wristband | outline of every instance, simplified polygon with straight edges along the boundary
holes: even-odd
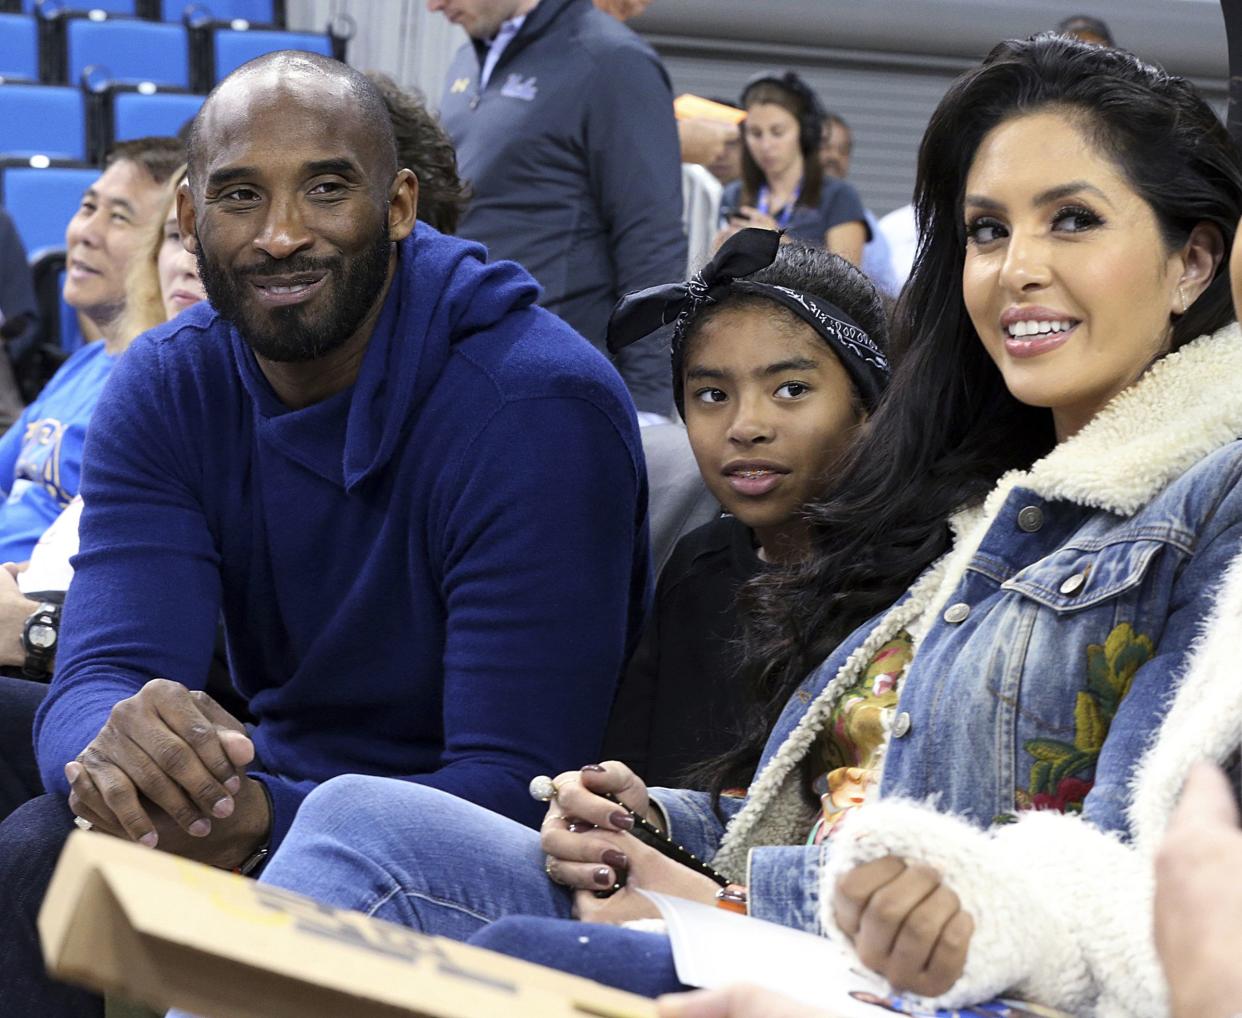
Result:
[[[270,845],[266,843],[253,853],[237,868],[232,872],[244,876],[251,876],[264,864],[270,852]]]
[[[257,781],[267,801],[271,822],[268,832],[260,846],[237,867],[231,872],[244,876],[254,876],[265,864],[267,859],[271,852],[271,826],[275,823],[274,808],[270,791],[264,782]]]
[[[748,891],[747,886],[731,883],[717,890],[715,897],[715,904],[717,908],[743,915],[748,914]]]

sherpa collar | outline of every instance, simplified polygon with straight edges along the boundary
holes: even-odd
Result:
[[[1155,740],[1131,778],[1129,817],[1138,849],[1150,854],[1156,851],[1193,763],[1202,759],[1224,764],[1242,743],[1242,670],[1238,662],[1238,649],[1242,634],[1242,554],[1238,555],[1226,572],[1213,611],[1201,624],[1200,637]]]
[[[800,762],[813,745],[840,696],[884,644],[905,628],[918,640],[959,582],[993,520],[1014,488],[1021,487],[1050,500],[1061,500],[1126,516],[1135,513],[1168,484],[1209,453],[1242,435],[1242,329],[1233,324],[1210,335],[1202,336],[1161,359],[1078,432],[1028,469],[1004,474],[981,506],[964,510],[953,517],[954,547],[917,580],[907,598],[888,612],[838,670],[752,785],[746,804],[729,825],[712,865],[736,880],[744,879],[748,849],[756,845],[797,843],[805,834],[805,807],[795,783],[801,779]],[[1242,614],[1242,569],[1239,565],[1236,585],[1239,610]]]
[[[1118,395],[1076,435],[1062,443],[1029,470],[1004,476],[997,487],[1020,485],[1050,500],[1062,500],[1127,516],[1132,514],[1205,455],[1242,435],[1242,330],[1235,322],[1213,334],[1199,338],[1157,361],[1138,381]]]

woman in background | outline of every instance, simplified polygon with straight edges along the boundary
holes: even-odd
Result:
[[[749,227],[784,231],[790,238],[823,247],[859,266],[868,235],[863,204],[852,184],[824,175],[818,158],[819,144],[825,128],[825,113],[817,96],[797,74],[786,72],[781,75],[765,74],[752,79],[741,92],[740,104],[748,115],[740,126],[742,137],[742,178],[725,188],[721,205],[725,224],[716,239],[717,246],[739,229]]]

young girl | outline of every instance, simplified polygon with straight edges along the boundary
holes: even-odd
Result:
[[[850,183],[823,174],[818,157],[819,142],[825,128],[825,112],[815,92],[797,75],[788,71],[782,74],[762,74],[749,81],[741,93],[740,104],[748,114],[742,125],[742,178],[726,187],[720,202],[725,225],[716,238],[717,245],[738,230],[749,227],[785,231],[791,238],[827,248],[858,266],[869,234],[861,199]]]
[[[1066,866],[1052,885],[1036,878],[1049,843],[1034,836],[1057,811],[1082,813],[1072,830],[1115,834],[1061,845],[1069,859],[1130,834],[1127,808],[1137,760],[1160,723],[1242,533],[1242,346],[1222,265],[1242,211],[1242,161],[1217,117],[1191,85],[1121,52],[1046,37],[1003,44],[947,91],[921,146],[916,204],[924,238],[895,332],[896,368],[890,391],[842,466],[833,496],[814,511],[813,556],[797,571],[764,577],[767,629],[756,653],[777,693],[789,692],[745,800],[721,799],[723,820],[705,793],[655,790],[616,761],[556,776],[541,835],[430,789],[359,776],[332,780],[309,797],[265,879],[411,926],[508,950],[646,993],[676,985],[666,937],[602,925],[655,914],[639,887],[712,902],[720,889],[710,878],[661,856],[634,837],[624,802],[732,880],[725,903],[766,919],[838,937],[894,986],[946,1002],[988,998],[1004,983],[1084,1013],[1101,991],[1092,974],[1116,943],[1109,908],[1082,909],[1083,874]],[[1013,883],[995,879],[994,856],[958,852],[962,825],[974,834],[998,824],[1016,835],[1002,850]],[[823,780],[854,768],[862,805],[822,798]],[[1036,937],[1040,919],[1072,924],[1075,939]],[[597,899],[623,870],[626,887]]]
[[[659,578],[654,611],[624,676],[610,720],[604,751],[660,785],[680,784],[695,767],[733,747],[740,720],[754,707],[737,671],[741,621],[736,600],[738,588],[768,563],[789,564],[808,552],[810,533],[802,511],[820,492],[887,383],[885,306],[869,279],[842,258],[801,244],[779,244],[777,233],[749,230],[731,238],[693,284],[718,289],[720,298],[694,306],[687,296],[688,286],[658,287],[628,298],[614,316],[611,336],[638,339],[645,311],[656,310],[664,317],[680,316],[673,345],[675,397],[704,482],[727,514],[682,537]],[[821,321],[784,295],[793,292],[817,303],[830,316]],[[845,327],[870,340],[845,342]],[[758,268],[730,281],[730,270]]]

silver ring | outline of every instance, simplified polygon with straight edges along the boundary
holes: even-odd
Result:
[[[91,831],[94,826],[92,822],[80,816],[75,815],[73,821],[76,827],[83,831]]]
[[[556,797],[558,790],[552,778],[545,775],[539,775],[531,779],[528,787],[528,791],[533,800],[543,802],[549,802]]]

